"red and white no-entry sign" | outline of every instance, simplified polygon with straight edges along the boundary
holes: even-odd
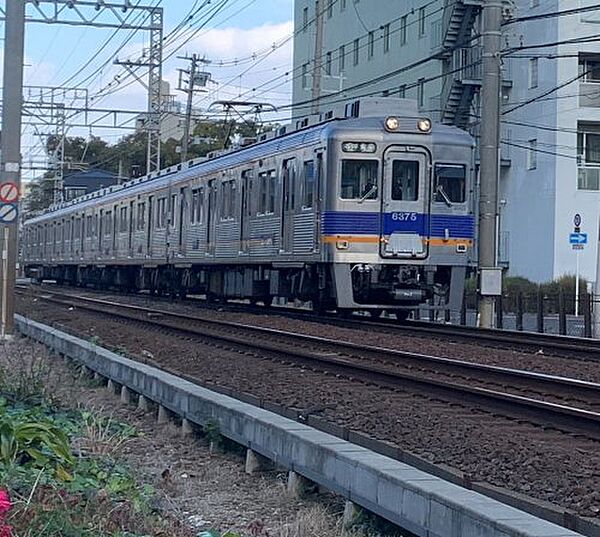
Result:
[[[18,188],[16,184],[12,182],[8,182],[0,184],[0,202],[7,203],[13,203],[17,201],[19,196]]]

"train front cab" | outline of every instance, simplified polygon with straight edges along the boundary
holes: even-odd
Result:
[[[465,277],[475,258],[474,235],[472,140],[467,134],[452,128],[438,127],[440,132],[426,133],[416,144],[414,135],[405,137],[411,143],[403,143],[401,133],[394,139],[387,135],[361,141],[336,140],[332,145],[329,171],[333,180],[329,181],[328,202],[323,214],[322,231],[328,257],[333,263],[333,277],[338,310],[389,310],[403,318],[418,305],[427,304],[438,309],[460,310],[463,293]]]

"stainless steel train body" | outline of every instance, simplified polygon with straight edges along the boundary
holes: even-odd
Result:
[[[207,160],[197,160],[109,188],[54,208],[25,222],[22,238],[23,263],[28,276],[80,285],[111,286],[171,294],[204,293],[214,299],[239,298],[269,302],[275,297],[311,301],[320,308],[347,310],[393,310],[400,314],[426,302],[442,308],[459,306],[466,272],[475,266],[475,231],[473,141],[469,135],[453,127],[434,125],[412,114],[388,116],[374,114],[326,121]]]

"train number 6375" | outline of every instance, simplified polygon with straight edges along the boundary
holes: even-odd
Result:
[[[411,222],[417,221],[417,213],[413,212],[392,212],[391,215],[391,219],[394,221],[413,221]]]

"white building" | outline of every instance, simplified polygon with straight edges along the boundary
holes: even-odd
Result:
[[[503,32],[504,62],[502,148],[499,259],[511,273],[542,282],[575,271],[575,255],[568,242],[576,212],[582,215],[582,231],[589,234],[589,244],[580,256],[583,276],[595,280],[600,192],[600,42],[594,42],[600,28],[600,10],[584,10],[595,0],[517,0],[506,3],[506,17]],[[326,112],[333,102],[364,95],[404,96],[417,99],[422,112],[446,123],[454,123],[478,135],[479,95],[481,84],[481,50],[478,36],[483,0],[320,0],[323,24],[322,43],[318,40],[315,0],[295,0],[294,92],[295,118],[310,113],[317,96],[320,112]],[[315,67],[321,62],[320,79],[314,84]],[[558,13],[576,9],[572,14]],[[320,86],[320,95],[313,91]]]
[[[172,139],[178,141],[182,141],[184,134],[186,112],[186,108],[185,104],[177,100],[175,96],[170,93],[170,84],[163,80],[161,89],[162,99],[162,110],[160,126],[160,137],[162,142],[166,142]],[[145,114],[136,117],[135,124],[136,131],[144,130],[149,117]],[[200,121],[201,111],[195,107],[192,111],[192,116],[190,132],[193,132],[195,127]]]

